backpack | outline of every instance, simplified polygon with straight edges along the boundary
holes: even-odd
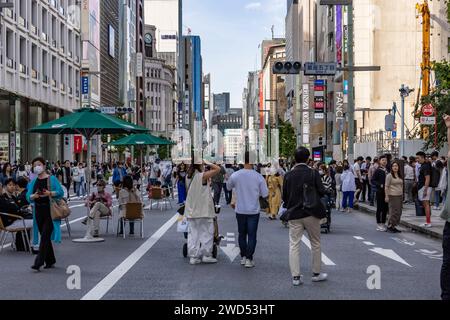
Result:
[[[431,172],[430,183],[430,187],[434,188],[438,187],[440,180],[440,174],[441,174],[439,169],[433,166],[432,165]]]

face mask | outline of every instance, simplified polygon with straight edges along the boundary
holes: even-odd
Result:
[[[40,175],[44,170],[43,166],[38,166],[34,167],[34,173],[37,173],[35,174]]]
[[[320,170],[319,169],[319,174],[322,175],[324,174],[324,171]]]

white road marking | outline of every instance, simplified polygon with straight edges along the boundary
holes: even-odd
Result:
[[[415,244],[415,242],[410,242],[405,239],[402,239],[394,237],[392,238],[390,238],[397,242],[401,244],[409,245],[410,246],[414,246]]]
[[[176,214],[170,219],[158,230],[145,242],[130,255],[119,265],[93,288],[85,295],[80,300],[100,300],[122,277],[139,261],[176,222],[178,214]]]
[[[363,243],[369,246],[374,246],[375,244],[371,242],[367,241],[364,241]]]
[[[326,265],[330,266],[334,266],[337,265],[322,252],[322,262]],[[302,237],[302,241],[311,251],[311,244],[309,239],[305,236]]]
[[[69,222],[70,225],[77,222],[82,220],[86,218],[85,217],[81,217],[70,221]],[[3,249],[6,248],[10,247],[12,244],[13,243],[9,243],[4,245]],[[71,206],[68,208],[74,208],[84,206],[84,204],[80,205]],[[66,223],[60,225],[61,228],[66,226]],[[112,206],[112,208],[118,207],[118,205],[114,205],[116,206]]]
[[[359,240],[363,240],[365,239],[359,236],[354,236],[355,239]]]
[[[369,251],[371,251],[381,255],[398,262],[408,266],[411,267],[413,267],[409,264],[402,258],[392,250],[390,249],[385,249],[377,247],[378,248],[369,249]]]
[[[240,249],[234,244],[230,243],[228,243],[226,247],[220,247],[230,260],[232,263],[240,253]]]

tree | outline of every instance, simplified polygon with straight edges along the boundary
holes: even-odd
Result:
[[[160,159],[165,160],[169,159],[171,156],[171,154],[172,146],[163,145],[158,147],[158,151],[157,152]],[[160,138],[166,139],[163,135],[159,135]]]
[[[296,148],[296,138],[294,129],[291,123],[287,121],[283,121],[279,118],[279,152],[281,157],[288,159],[292,158]]]
[[[430,128],[430,133],[431,133],[425,143],[424,149],[429,149],[434,147],[435,139],[435,134],[437,134],[437,144],[436,148],[440,149],[447,140],[447,132],[445,124],[442,120],[444,113],[450,114],[450,62],[445,60],[441,62],[432,62],[432,70],[435,72],[436,86],[432,91],[429,96],[423,97],[421,101],[421,105],[432,104],[437,113],[437,129],[435,133],[434,128]]]

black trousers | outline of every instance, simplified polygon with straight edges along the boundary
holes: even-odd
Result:
[[[377,206],[376,215],[377,223],[381,224],[382,223],[386,223],[386,219],[388,211],[388,205],[385,201],[385,193],[384,188],[379,188],[376,193],[377,201]]]
[[[70,182],[65,184],[64,185],[67,190],[67,199],[70,199],[70,187],[71,183]]]
[[[366,179],[364,180],[363,181],[362,197],[362,201],[365,202],[366,200],[371,201],[371,187],[367,179]],[[367,198],[366,196],[367,194]]]
[[[52,265],[56,263],[56,260],[51,240],[51,236],[54,228],[53,225],[53,221],[51,217],[49,205],[37,205],[35,211],[36,220],[38,228],[40,235],[40,241],[39,252],[36,257],[34,265],[40,267],[44,265],[44,263],[47,265]]]
[[[225,195],[226,203],[229,204],[231,203],[232,197],[232,191],[227,189],[226,187],[226,183],[224,183],[223,186],[224,193]]]
[[[447,221],[444,228],[443,237],[443,261],[440,278],[442,294],[441,295],[442,300],[450,301],[450,223]]]
[[[212,188],[214,193],[214,198],[213,198],[215,205],[218,205],[220,203],[221,193],[223,185],[222,183],[217,182],[213,182],[211,185]]]

